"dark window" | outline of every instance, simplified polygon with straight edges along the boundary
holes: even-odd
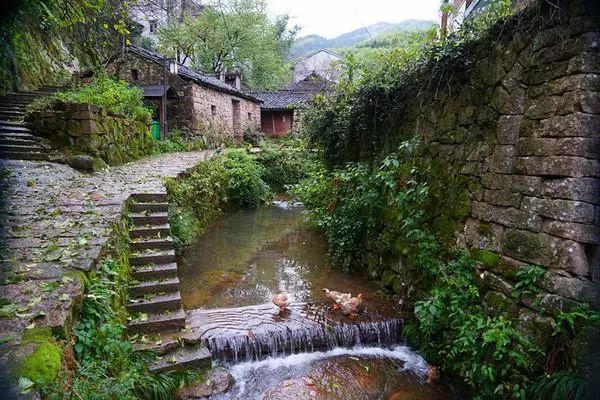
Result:
[[[139,81],[139,71],[136,69],[131,69],[131,77],[132,81],[136,82]]]
[[[149,29],[151,33],[153,33],[157,30],[158,22],[157,20],[150,20],[149,23]]]
[[[214,117],[216,114],[216,107],[215,105],[211,105],[211,113]]]
[[[252,121],[252,113],[249,112],[247,115],[248,115],[248,120],[251,121]]]

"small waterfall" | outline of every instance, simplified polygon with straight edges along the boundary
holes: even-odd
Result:
[[[323,303],[298,303],[290,306],[290,310],[283,315],[278,314],[270,304],[225,309],[195,310],[189,314],[194,326],[200,327],[202,338],[215,358],[234,362],[260,360],[269,357],[278,357],[305,352],[313,352],[319,350],[330,350],[340,347],[347,348],[362,345],[392,346],[399,343],[401,336],[402,320],[396,316],[382,315],[379,308],[375,307],[366,310],[354,322],[338,312],[329,311],[330,305]]]

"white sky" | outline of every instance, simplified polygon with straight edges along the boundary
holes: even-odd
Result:
[[[287,12],[291,17],[290,25],[298,24],[302,27],[298,37],[315,34],[330,38],[349,31],[378,22],[400,22],[407,19],[438,20],[441,0],[328,0],[267,0],[269,13],[273,17]]]

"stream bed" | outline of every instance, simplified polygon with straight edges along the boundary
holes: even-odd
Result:
[[[330,399],[351,400],[374,399],[447,399],[460,398],[451,386],[442,380],[426,384],[427,363],[420,355],[403,343],[401,335],[402,323],[396,301],[379,297],[379,285],[357,274],[346,274],[330,266],[324,237],[302,224],[302,209],[283,202],[276,205],[226,214],[201,237],[196,244],[184,250],[178,260],[182,299],[192,325],[199,332],[215,358],[215,364],[226,367],[236,382],[228,392],[212,396],[213,400],[240,399]],[[333,309],[323,296],[322,288],[364,294],[365,308],[355,321]],[[282,291],[293,300],[287,311],[281,313],[271,302],[272,295]]]

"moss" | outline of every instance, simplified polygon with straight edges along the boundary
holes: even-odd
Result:
[[[483,263],[486,267],[491,268],[498,266],[500,259],[500,255],[492,251],[483,249],[471,249],[471,254],[474,259]]]
[[[476,229],[479,234],[486,237],[489,237],[493,234],[492,229],[490,225],[485,223],[479,223]]]
[[[19,370],[19,375],[28,378],[38,385],[47,385],[54,382],[61,368],[62,362],[62,348],[51,339],[48,341],[41,343],[31,355],[24,360]]]
[[[387,270],[383,272],[382,277],[382,281],[385,286],[392,289],[396,275],[393,271],[389,270]]]
[[[30,329],[25,331],[22,340],[22,344],[34,343],[38,343],[38,344],[46,342],[53,340],[51,329],[48,327],[35,327],[37,328]]]

